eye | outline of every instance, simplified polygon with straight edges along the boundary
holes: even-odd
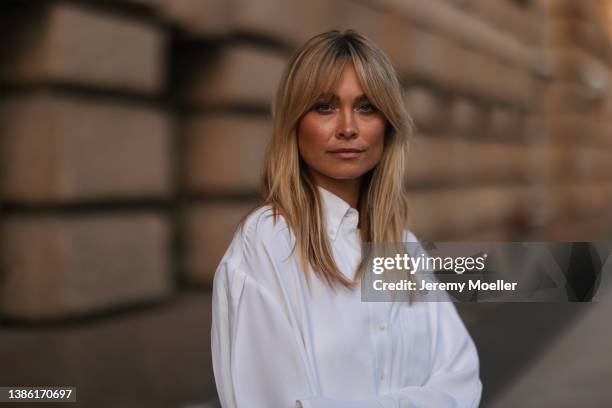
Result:
[[[372,113],[376,111],[376,109],[373,104],[368,103],[366,104],[364,104],[359,107],[360,110],[365,113]]]
[[[333,110],[333,106],[331,104],[325,103],[318,103],[312,108],[316,111],[320,113],[329,113]]]

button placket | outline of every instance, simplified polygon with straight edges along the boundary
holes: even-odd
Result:
[[[384,311],[380,304],[374,304],[372,310],[372,323],[371,327],[374,332],[374,337],[376,346],[377,362],[376,372],[377,386],[377,391],[381,394],[386,391],[385,382],[387,362],[386,349],[385,351],[386,343],[386,323],[384,319]]]
[[[390,376],[390,364],[392,341],[390,336],[389,315],[388,305],[383,304],[376,304],[375,311],[372,317],[374,318],[372,326],[376,333],[376,337],[378,356],[378,370],[377,374],[378,384],[378,391],[382,394],[386,393],[390,390],[388,389]]]
[[[385,334],[386,334],[387,327],[386,322],[382,321],[378,323],[377,328],[381,336]],[[381,366],[380,378],[381,382],[385,380],[386,373],[385,369],[383,364],[383,366]],[[385,338],[381,338],[381,344],[384,350],[384,348],[385,342],[386,344]]]

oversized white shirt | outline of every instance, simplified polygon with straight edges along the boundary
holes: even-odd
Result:
[[[361,302],[361,288],[350,290],[338,285],[335,293],[310,270],[311,288],[307,286],[296,251],[291,252],[295,239],[281,216],[274,224],[271,206],[259,209],[248,217],[242,230],[237,232],[219,265],[214,276],[211,338],[214,373],[220,401],[224,408],[349,408],[478,407],[482,389],[477,351],[452,302]],[[323,188],[319,188],[323,200],[327,228],[335,260],[340,270],[351,278],[361,256],[358,232],[358,212],[342,199]],[[406,230],[405,242],[417,242],[416,237]]]

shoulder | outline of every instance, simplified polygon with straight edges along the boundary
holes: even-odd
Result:
[[[419,241],[413,232],[407,229],[404,229],[403,236],[404,237],[403,240],[405,242],[409,242],[418,243]]]
[[[405,229],[403,235],[404,236],[403,241],[406,246],[408,250],[413,256],[417,256],[421,254],[427,254],[427,252],[418,238],[411,230]]]
[[[251,211],[240,224],[237,229],[236,235],[246,243],[252,244],[263,243],[274,241],[283,235],[287,235],[289,231],[288,227],[283,216],[279,214],[275,215],[272,205],[265,205]]]
[[[283,217],[279,215],[275,217],[273,209],[269,204],[250,211],[237,227],[232,240],[228,247],[215,272],[213,287],[226,288],[234,296],[242,291],[243,284],[254,285],[260,289],[268,291],[276,286],[275,281],[278,267],[291,251],[292,236]]]
[[[279,250],[284,247],[283,242],[290,242],[290,237],[289,230],[284,218],[279,215],[275,217],[272,206],[267,205],[256,208],[250,211],[237,226],[233,237],[221,261],[217,273],[223,266],[227,266],[229,270],[236,270],[241,264],[248,263],[254,263],[258,259],[265,257],[265,253],[271,251],[275,253]]]

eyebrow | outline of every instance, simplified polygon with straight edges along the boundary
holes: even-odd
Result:
[[[336,102],[339,100],[339,96],[333,93],[322,93],[318,99],[318,100],[331,101]],[[369,99],[366,94],[361,94],[355,98],[355,102],[368,101],[369,101]]]

